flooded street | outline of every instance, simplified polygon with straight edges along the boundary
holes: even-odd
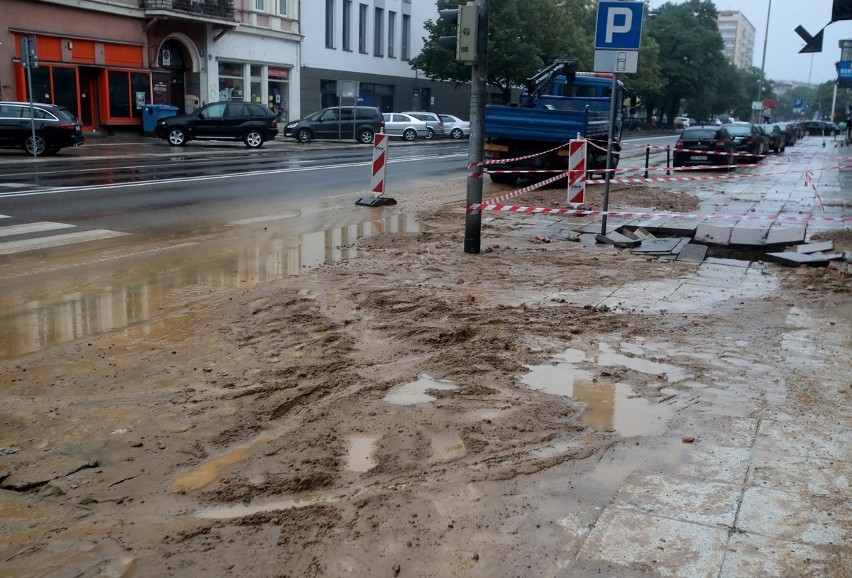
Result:
[[[186,235],[173,244],[108,245],[96,261],[71,251],[12,260],[0,299],[0,418],[0,575],[21,576],[482,576],[637,577],[850,576],[852,421],[852,307],[848,262],[791,268],[765,258],[788,247],[774,238],[831,241],[834,253],[852,252],[849,189],[841,186],[845,152],[808,137],[792,150],[738,170],[742,178],[613,186],[610,210],[644,210],[678,223],[669,213],[698,214],[695,235],[761,238],[762,244],[710,243],[707,256],[691,261],[594,242],[600,216],[573,217],[490,211],[483,213],[482,254],[463,253],[465,178],[418,184],[393,193],[399,205],[355,212],[350,196],[322,198],[324,211],[350,212],[353,224],[328,227],[283,209],[235,218],[221,234]],[[565,190],[536,190],[513,201],[533,207],[565,207]],[[312,230],[288,236],[273,227],[293,218]],[[598,210],[603,186],[589,186],[587,205]],[[487,199],[509,194],[511,189],[486,182]],[[641,221],[614,215],[611,228]]]

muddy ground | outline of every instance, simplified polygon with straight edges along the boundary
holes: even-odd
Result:
[[[824,395],[807,385],[807,375],[780,375],[765,371],[790,306],[849,313],[849,277],[829,268],[769,268],[779,283],[772,294],[729,299],[702,311],[649,313],[632,307],[599,307],[572,303],[571,294],[604,293],[620,286],[685,278],[695,274],[697,264],[652,259],[608,246],[542,238],[545,219],[516,215],[486,215],[480,256],[462,252],[464,183],[460,180],[398,196],[400,204],[380,211],[417,214],[420,232],[379,234],[356,242],[357,256],[248,290],[188,303],[149,322],[149,330],[121,331],[72,342],[0,363],[4,386],[0,409],[1,574],[5,576],[418,576],[559,576],[581,542],[561,521],[571,516],[589,521],[607,504],[630,467],[639,467],[652,450],[684,435],[700,435],[699,424],[710,412],[735,415],[744,402],[780,411],[826,413],[849,398],[849,390]],[[589,384],[629,383],[634,397],[666,411],[656,435],[629,437],[585,415],[585,403],[523,384],[532,367],[550,364],[567,350],[585,353],[580,364]],[[687,211],[697,209],[697,199],[685,193],[639,186],[619,188],[615,208],[637,207]],[[690,379],[594,362],[601,351],[629,344],[649,363],[673,364]],[[595,472],[614,448],[635,446],[644,450],[610,479]],[[518,199],[519,205],[564,206],[564,192],[543,190]],[[831,234],[839,250],[852,250],[852,235]],[[590,187],[586,205],[600,208],[601,187]],[[327,208],[347,208],[351,197],[330,200]],[[487,184],[486,199],[510,190]],[[766,395],[779,381],[787,391]],[[690,384],[713,383],[706,392]],[[739,363],[718,362],[728,354]]]

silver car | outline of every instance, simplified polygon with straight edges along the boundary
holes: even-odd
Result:
[[[384,113],[383,116],[385,122],[384,131],[387,135],[394,137],[399,137],[407,141],[412,141],[419,137],[428,138],[429,131],[426,122],[415,118],[407,114],[399,113]]]
[[[436,136],[445,136],[446,134],[444,127],[444,123],[436,113],[423,111],[404,111],[403,113],[411,116],[419,120],[425,121],[429,130],[429,134],[426,136],[427,140],[431,140]]]
[[[450,135],[454,139],[460,139],[464,137],[469,137],[470,133],[470,121],[465,121],[453,115],[445,114],[440,114],[439,116],[444,123],[445,133]]]

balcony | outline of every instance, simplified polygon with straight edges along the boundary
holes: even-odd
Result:
[[[158,18],[165,17],[189,21],[206,22],[216,21],[234,23],[234,0],[139,0],[139,6],[144,9],[147,16]]]

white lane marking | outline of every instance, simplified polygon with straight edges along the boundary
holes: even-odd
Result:
[[[65,193],[71,191],[77,192],[166,185],[229,179],[300,172],[307,172],[363,166],[367,167],[372,166],[372,161],[363,161],[363,162],[323,165],[312,167],[304,167],[260,170],[226,174],[227,175],[209,175],[163,179],[138,182],[98,185],[78,187],[58,187],[45,189],[4,193],[0,193],[0,198],[7,198]],[[467,158],[467,153],[428,157],[428,160],[440,160],[450,158]],[[389,160],[390,164],[406,162],[421,162],[425,158],[407,158],[409,159]]]
[[[0,214],[0,219],[11,218],[9,215],[4,215]]]
[[[0,237],[31,233],[48,231],[75,227],[75,225],[52,222],[38,222],[34,223],[31,223],[7,226],[0,228]]]
[[[226,224],[226,226],[236,226],[256,223],[270,221],[288,219],[297,217],[301,214],[297,212],[289,212],[285,213],[273,214],[238,220],[232,221]]]
[[[40,238],[9,242],[0,244],[0,255],[5,255],[71,244],[127,235],[128,233],[106,230],[92,230],[83,232],[63,234]]]

